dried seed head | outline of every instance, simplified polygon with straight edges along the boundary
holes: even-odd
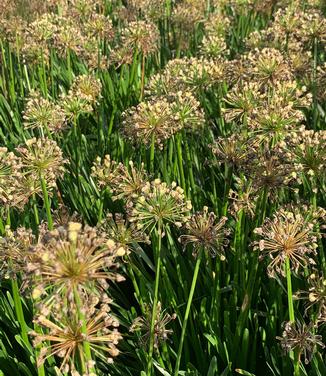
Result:
[[[289,322],[285,323],[284,327],[284,331],[282,337],[277,337],[278,340],[280,340],[281,346],[284,352],[288,353],[294,350],[298,350],[300,355],[303,355],[305,363],[306,365],[311,361],[312,357],[318,346],[324,348],[325,346],[322,341],[322,336],[314,334],[312,330],[314,326],[313,322],[308,325],[297,321],[298,322],[293,323]]]
[[[219,256],[221,260],[225,260],[224,249],[228,242],[227,237],[229,231],[225,228],[225,224],[228,218],[222,217],[219,221],[213,212],[208,212],[208,208],[204,207],[203,211],[193,214],[185,224],[184,227],[185,234],[180,236],[179,240],[185,247],[189,244],[191,244],[193,248],[193,255],[196,257],[200,251],[202,249],[213,257]]]

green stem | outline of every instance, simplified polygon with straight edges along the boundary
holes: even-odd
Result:
[[[187,324],[188,319],[192,302],[195,289],[200,265],[203,251],[201,250],[197,258],[194,271],[192,282],[188,298],[187,307],[186,305],[186,310],[183,322],[181,336],[178,350],[176,363],[174,372],[174,376],[178,376],[180,364],[182,353],[184,340]]]
[[[41,185],[42,189],[43,196],[46,212],[48,224],[48,229],[51,230],[53,229],[53,221],[51,213],[51,207],[45,180],[43,176],[40,176]]]
[[[156,267],[155,283],[154,290],[154,297],[153,302],[151,322],[150,331],[150,340],[148,356],[147,369],[147,376],[151,376],[152,374],[153,353],[154,349],[155,331],[155,323],[157,310],[158,296],[158,291],[160,278],[161,260],[161,253],[162,231],[162,227],[160,221],[158,224],[158,247],[157,249],[158,253]]]
[[[152,135],[150,151],[150,160],[149,167],[150,173],[153,173],[154,171],[154,166],[155,150],[155,137],[154,132]]]
[[[82,353],[80,357],[81,363],[82,373],[84,373],[88,372],[87,366],[86,366],[85,362],[86,360],[87,365],[91,360],[92,362],[92,357],[90,344],[87,340],[87,324],[85,316],[83,312],[83,309],[81,299],[79,294],[77,290],[75,287],[74,292],[74,296],[79,319],[82,324],[81,331],[83,335],[84,333],[85,338],[83,341],[83,347],[84,351],[85,359],[84,358]],[[94,372],[93,368],[90,372]]]
[[[285,270],[287,282],[288,307],[289,311],[289,319],[291,323],[295,323],[295,318],[293,300],[292,284],[291,275],[290,261],[289,257],[286,257],[285,264]],[[295,352],[289,355],[293,359],[294,371],[293,375],[296,376],[300,376],[300,363],[298,353],[296,350]]]
[[[135,276],[134,272],[130,263],[128,263],[128,269],[129,275],[132,281],[134,287],[136,298],[138,301],[139,305],[141,309],[142,314],[145,314],[145,309],[143,301],[142,296],[139,289]]]
[[[183,162],[182,150],[181,139],[181,135],[179,134],[175,136],[177,137],[176,138],[177,153],[178,161],[179,171],[181,186],[184,190],[186,193],[186,186],[184,173]]]

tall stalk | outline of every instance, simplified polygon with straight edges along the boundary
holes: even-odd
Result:
[[[293,300],[292,284],[290,262],[289,257],[286,257],[285,264],[285,270],[287,282],[288,307],[289,313],[289,319],[291,323],[295,323],[295,318]],[[294,372],[293,375],[296,376],[300,376],[300,366],[299,357],[296,350],[295,350],[295,354],[291,356],[293,359],[294,368]]]
[[[199,269],[201,262],[202,258],[203,250],[200,250],[196,262],[191,286],[188,298],[185,314],[183,322],[181,336],[179,344],[176,362],[174,373],[174,376],[177,376],[179,372],[180,364],[182,353],[184,340],[187,326],[187,323],[193,298],[194,293],[197,281]]]
[[[157,310],[158,296],[158,291],[160,278],[161,260],[161,253],[162,231],[162,224],[160,220],[158,223],[158,238],[157,255],[157,259],[155,277],[154,296],[152,310],[151,322],[150,331],[150,339],[148,356],[147,367],[147,376],[152,376],[153,353],[154,349],[155,333],[155,322]]]
[[[42,189],[43,196],[46,212],[48,224],[48,229],[51,230],[53,229],[53,221],[51,213],[51,207],[48,193],[46,185],[46,182],[43,176],[40,176],[41,185]]]

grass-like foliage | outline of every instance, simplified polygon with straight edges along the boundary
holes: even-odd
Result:
[[[323,235],[326,225],[326,2],[321,0],[0,0],[0,376],[258,376],[325,376],[326,264]]]

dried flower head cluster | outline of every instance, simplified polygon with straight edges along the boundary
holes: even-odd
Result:
[[[126,254],[126,249],[98,229],[82,225],[76,222],[69,222],[67,226],[58,227],[51,231],[43,231],[40,235],[38,241],[29,247],[28,259],[25,255],[25,271],[27,284],[33,289],[32,294],[33,298],[36,302],[37,314],[34,320],[38,327],[43,328],[42,332],[32,331],[31,335],[35,336],[34,346],[41,348],[38,360],[39,366],[49,357],[55,355],[61,358],[60,370],[64,372],[74,372],[77,376],[76,364],[82,360],[84,364],[91,362],[87,367],[87,372],[93,372],[94,364],[93,360],[89,359],[85,350],[86,342],[95,356],[109,363],[120,353],[116,346],[122,337],[118,330],[119,322],[110,312],[109,304],[111,300],[108,296],[108,281],[122,282],[124,278],[118,271],[118,258]]]
[[[118,330],[119,322],[112,316],[108,305],[101,305],[99,309],[96,307],[98,303],[98,299],[85,303],[84,312],[85,329],[83,329],[83,325],[78,316],[78,311],[73,312],[67,308],[63,307],[62,302],[56,302],[51,313],[51,320],[42,314],[38,315],[35,319],[35,323],[48,333],[38,333],[34,331],[31,333],[35,338],[33,345],[41,348],[37,364],[42,365],[46,359],[55,355],[61,359],[60,371],[69,372],[74,375],[80,375],[77,371],[75,366],[80,360],[87,364],[87,370],[89,373],[94,366],[94,361],[87,362],[83,345],[87,342],[94,353],[104,361],[108,363],[113,363],[113,358],[120,354],[117,346],[122,337]]]
[[[42,177],[45,181],[49,189],[56,187],[56,180],[63,177],[64,171],[64,164],[66,163],[61,150],[55,141],[45,138],[38,139],[37,138],[28,139],[25,144],[17,147],[14,152],[10,152],[5,148],[0,148],[0,201],[6,207],[10,207],[22,210],[32,196],[41,195],[42,191],[40,179]]]
[[[269,276],[273,277],[277,274],[285,275],[285,260],[289,259],[292,269],[297,273],[299,269],[315,263],[311,256],[316,254],[318,234],[315,229],[317,219],[314,215],[302,214],[299,209],[290,211],[281,209],[271,218],[266,219],[262,227],[255,229],[255,233],[261,237],[261,240],[255,242],[255,248],[262,252],[264,257],[267,257],[270,261],[268,268],[268,272]]]
[[[179,240],[185,247],[189,244],[191,244],[193,248],[193,255],[197,256],[200,251],[203,250],[213,257],[218,255],[221,260],[225,260],[224,249],[227,244],[227,236],[230,232],[225,228],[225,224],[228,218],[222,217],[219,221],[213,212],[208,212],[208,207],[204,207],[202,212],[197,212],[191,216],[184,226],[184,230],[187,233],[180,236]]]
[[[156,314],[154,326],[154,348],[158,349],[161,344],[167,340],[169,335],[173,333],[173,330],[165,328],[167,325],[176,318],[176,314],[171,315],[162,310],[161,302],[158,302],[156,310]],[[149,342],[150,338],[150,332],[152,317],[152,310],[150,306],[146,306],[145,316],[138,317],[134,320],[130,329],[131,332],[139,332],[143,333],[140,339],[143,346],[147,346]]]
[[[99,233],[96,229],[89,227],[82,228],[81,224],[70,222],[67,227],[60,227],[43,235],[41,240],[38,245],[34,248],[35,260],[28,265],[29,271],[37,275],[39,282],[34,289],[33,294],[35,298],[45,294],[50,301],[56,296],[64,296],[72,302],[74,298],[74,292],[87,293],[91,291],[100,295],[108,285],[107,281],[111,280],[120,281],[124,279],[121,275],[116,272],[118,267],[117,258],[125,254],[125,250],[111,239],[107,239],[104,235]],[[49,288],[52,290],[50,295]]]
[[[146,232],[151,233],[157,225],[163,237],[164,234],[164,227],[169,224],[172,224],[180,228],[188,218],[189,212],[192,207],[191,202],[186,200],[183,190],[174,183],[170,187],[165,183],[160,181],[160,179],[156,179],[150,183],[148,181],[143,188],[142,192],[137,201],[130,214],[130,222],[135,222],[138,229],[141,229]]]
[[[305,363],[307,364],[311,361],[312,357],[316,350],[317,346],[324,348],[325,346],[322,341],[322,336],[313,333],[313,323],[307,324],[298,321],[296,322],[289,322],[285,323],[284,327],[284,331],[282,337],[277,337],[280,341],[282,349],[287,353],[294,350],[298,350],[300,357],[303,355]]]
[[[150,244],[149,238],[143,231],[138,229],[135,223],[129,223],[127,219],[124,218],[123,214],[117,213],[113,216],[110,212],[102,222],[100,226],[101,229],[109,238],[114,240],[115,242],[126,250],[126,254],[130,253],[132,250],[136,250],[139,243],[143,243]]]

